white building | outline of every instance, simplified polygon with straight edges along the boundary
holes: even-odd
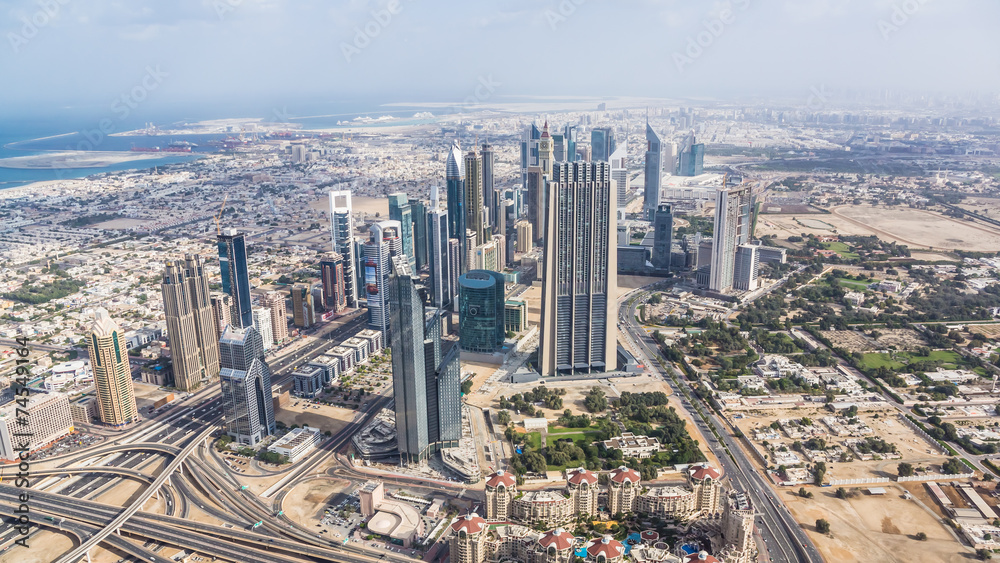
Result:
[[[266,351],[274,345],[274,339],[272,329],[271,310],[268,308],[253,308],[252,312],[254,324],[261,336],[263,341],[263,346]]]
[[[293,430],[268,447],[268,451],[287,456],[290,461],[294,463],[311,450],[320,442],[322,435],[319,429],[306,426]]]
[[[70,433],[75,429],[68,399],[65,395],[57,393],[35,394],[28,399],[27,405],[10,404],[0,410],[0,458],[13,461],[17,459],[22,448],[19,446],[27,446],[28,452],[33,452]],[[24,415],[25,410],[28,414]]]

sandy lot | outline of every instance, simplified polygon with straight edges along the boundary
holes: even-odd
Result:
[[[842,347],[852,352],[860,352],[883,349],[893,346],[900,350],[914,350],[928,343],[915,331],[911,329],[886,329],[878,331],[882,333],[877,340],[856,331],[821,331],[822,335],[829,339],[835,347]]]
[[[306,425],[317,428],[324,432],[329,431],[334,434],[347,425],[358,411],[327,405],[315,405],[306,401],[291,397],[288,404],[275,411],[275,419],[282,422],[288,426],[296,425],[301,426]],[[292,406],[298,401],[298,407]]]
[[[297,485],[286,495],[282,507],[288,517],[300,525],[307,527],[314,527],[318,519],[322,517],[324,507],[331,502],[335,495],[350,490],[352,484],[347,481],[328,479],[313,480]]]
[[[995,324],[968,325],[968,330],[971,332],[980,334],[989,339],[996,339],[1000,338],[1000,322]]]
[[[70,536],[47,531],[41,531],[30,537],[27,542],[30,548],[19,547],[15,545],[0,555],[0,563],[50,563],[58,558],[61,554],[77,545]],[[111,555],[99,547],[94,553],[101,552]],[[104,561],[117,561],[117,557],[113,559],[105,557]],[[98,558],[92,557],[94,563],[101,562]]]
[[[802,499],[789,490],[782,491],[782,497],[797,521],[804,523],[803,527],[828,561],[844,562],[867,561],[902,561],[918,563],[954,563],[970,561],[966,554],[972,551],[960,545],[933,513],[928,512],[917,501],[902,499],[903,488],[892,485],[886,486],[887,494],[883,496],[871,496],[864,492],[847,500],[837,499],[833,488],[812,489],[815,495],[813,499]],[[815,520],[825,518],[831,525],[831,535],[820,535],[815,530]],[[914,539],[915,533],[927,533],[928,539],[922,542]]]

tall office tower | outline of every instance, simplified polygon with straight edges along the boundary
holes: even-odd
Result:
[[[703,173],[704,157],[704,144],[697,144],[693,130],[685,140],[679,156],[678,171],[678,175],[686,177],[696,176]]]
[[[461,253],[459,241],[453,237],[449,241],[448,251],[449,277],[448,287],[451,292],[451,306],[453,311],[457,305],[457,294],[458,280],[462,272],[459,264],[465,259]]]
[[[210,295],[210,301],[213,314],[213,320],[215,321],[217,330],[216,338],[221,337],[226,327],[232,324],[231,313],[231,299],[229,295],[221,294]]]
[[[103,424],[114,427],[120,427],[139,421],[139,415],[136,404],[127,347],[124,335],[105,309],[99,307],[95,313],[95,321],[91,328],[88,341],[88,352],[94,379],[99,415]]]
[[[677,160],[678,148],[676,142],[669,142],[664,145],[663,154],[663,171],[670,175],[677,175]]]
[[[293,324],[300,328],[309,328],[315,324],[315,311],[314,300],[309,285],[305,284],[294,284],[290,290],[293,310]]]
[[[403,252],[407,257],[411,264],[411,268],[416,269],[416,263],[414,243],[413,222],[412,210],[409,204],[409,200],[405,193],[397,192],[388,196],[389,202],[389,219],[400,222],[400,236]]]
[[[568,124],[564,126],[564,131],[563,133],[565,145],[565,161],[569,162],[573,162],[577,160],[577,151],[578,129],[576,125],[570,125]]]
[[[394,328],[390,333],[396,420],[397,442],[401,461],[408,464],[421,462],[439,447],[453,447],[461,437],[460,391],[458,357],[454,350],[442,355],[440,329],[440,311],[434,310],[426,313],[415,285],[416,278],[405,259],[394,256],[388,286],[391,304],[391,324]]]
[[[459,339],[461,348],[466,351],[491,354],[501,347],[505,338],[504,320],[505,308],[505,286],[503,276],[495,271],[483,270],[471,270],[459,278]]]
[[[660,139],[647,121],[646,130],[647,150],[645,154],[644,185],[644,215],[648,220],[652,220],[660,200],[660,193],[662,182],[662,144]]]
[[[502,235],[493,235],[492,240],[496,247],[497,259],[496,268],[492,271],[501,272],[505,269],[507,262],[507,252],[506,254],[507,242],[506,237]]]
[[[616,150],[616,143],[613,130],[608,127],[595,128],[591,132],[591,139],[592,161],[610,161],[612,155]]]
[[[539,166],[539,144],[541,132],[533,122],[525,131],[520,146],[521,181],[522,189],[527,189],[527,177],[529,168]]]
[[[465,235],[467,228],[467,215],[465,162],[463,158],[457,142],[456,141],[448,155],[446,166],[447,203],[448,219],[448,231],[451,236],[459,240],[461,256],[467,255]],[[463,273],[465,269],[464,258],[462,263],[457,265]]]
[[[542,297],[542,323],[540,339],[540,370],[543,375],[602,372],[614,370],[617,364],[615,311],[617,250],[616,239],[616,195],[612,189],[609,163],[575,163],[556,164],[549,190],[547,232],[545,237],[544,270]]]
[[[494,202],[496,189],[495,180],[496,154],[492,145],[485,141],[481,146],[482,172],[482,194],[483,203],[487,206],[488,214],[486,224],[487,227],[492,227],[494,234],[496,231],[496,223],[497,219],[496,210],[496,206]]]
[[[491,234],[495,235],[500,234],[505,234],[506,230],[505,217],[503,213],[503,207],[506,202],[505,191],[500,189],[494,189],[489,193],[490,221],[489,225]]]
[[[386,289],[391,267],[391,257],[402,256],[402,246],[399,235],[399,221],[383,221],[373,224],[370,228],[370,240],[365,243],[365,286],[369,316],[369,326],[384,333],[389,329],[389,304]]]
[[[161,289],[170,347],[175,386],[182,391],[191,391],[196,389],[209,379],[210,368],[214,367],[213,377],[218,375],[218,364],[217,335],[212,310],[210,306],[198,311],[200,315],[196,318],[192,291],[181,264],[171,261],[167,261],[161,284]],[[205,321],[203,312],[207,312],[207,326],[199,326]],[[200,259],[197,263],[200,272]],[[203,345],[209,348],[202,351]],[[187,258],[193,262],[193,256]]]
[[[476,248],[479,244],[479,241],[476,232],[472,230],[466,230],[466,246],[465,244],[466,254],[464,257],[465,263],[465,267],[463,271],[474,268],[473,264],[476,253]]]
[[[254,327],[257,329],[261,336],[263,348],[265,351],[270,349],[274,344],[274,339],[272,329],[273,325],[271,315],[271,309],[264,307],[253,308]]]
[[[344,257],[338,253],[331,253],[326,255],[321,259],[320,266],[322,285],[322,304],[324,308],[337,314],[341,313],[346,309],[347,303],[344,274],[345,266]]]
[[[722,293],[729,291],[733,286],[736,251],[737,247],[748,242],[750,237],[751,217],[751,186],[735,186],[737,187],[719,189],[716,195],[716,203],[710,273],[709,289]]]
[[[185,255],[184,270],[187,286],[187,292],[193,314],[201,369],[201,383],[209,383],[217,380],[219,372],[218,337],[217,326],[211,300],[208,279],[201,257],[197,255]]]
[[[748,244],[744,244],[737,247],[735,255],[733,287],[738,290],[751,291],[757,289],[759,268],[760,246]]]
[[[412,212],[413,232],[413,239],[415,259],[415,266],[418,271],[424,268],[429,263],[428,252],[427,229],[427,206],[423,201],[416,199],[410,199],[409,203]]]
[[[528,221],[517,221],[516,228],[517,235],[516,246],[516,252],[522,254],[530,251],[532,246],[532,224]]]
[[[622,209],[627,203],[630,186],[629,175],[627,167],[627,137],[623,142],[621,146],[616,147],[609,157],[609,161],[611,165],[611,177],[614,189],[617,195],[617,206]]]
[[[516,221],[515,203],[510,200],[504,200],[500,208],[501,223],[503,224],[503,231],[499,234],[504,237],[505,241],[504,253],[505,257],[505,266],[513,267],[514,263],[514,254],[516,238],[516,231],[514,226]]]
[[[347,306],[351,308],[357,308],[359,295],[357,266],[359,258],[354,243],[354,222],[350,191],[330,191],[329,195],[332,241],[332,250],[344,256],[344,280]],[[338,206],[338,200],[342,200],[343,204]]]
[[[261,335],[253,326],[241,328],[230,326],[219,341],[221,371],[220,380],[226,432],[239,443],[254,446],[276,431],[271,386],[271,371],[264,358],[264,350]]]
[[[427,213],[428,229],[427,227],[428,241],[431,294],[431,302],[434,307],[445,308],[451,304],[454,292],[451,285],[450,259],[447,215],[444,210],[433,209]]]
[[[552,133],[553,145],[553,152],[556,162],[564,162],[566,159],[566,148],[565,137],[563,133]]]
[[[498,245],[497,240],[491,240],[483,244],[476,246],[473,250],[470,259],[469,267],[470,271],[476,269],[482,269],[494,271],[499,271],[502,267],[502,250]]]
[[[234,229],[227,229],[218,236],[218,247],[223,291],[231,297],[231,324],[240,327],[252,326],[251,297],[251,290],[248,271],[245,235],[239,233]]]
[[[653,222],[654,233],[654,237],[652,257],[652,263],[654,268],[662,270],[669,270],[671,258],[672,236],[672,228],[673,218],[671,205],[666,203],[661,203],[657,207]]]
[[[539,166],[542,170],[542,174],[547,178],[551,180],[553,167],[555,162],[553,145],[551,137],[549,133],[548,125],[546,120],[543,126],[541,137],[539,141]]]
[[[263,296],[262,300],[262,304],[270,310],[271,326],[271,332],[274,343],[279,344],[284,342],[288,337],[287,322],[287,315],[285,297],[282,292],[272,291]]]
[[[475,232],[478,241],[486,240],[486,225],[484,220],[485,202],[483,198],[483,178],[482,173],[483,167],[481,155],[474,150],[467,153],[465,159],[465,181],[466,225],[467,229]]]
[[[534,238],[530,244],[541,244],[541,241],[544,236],[544,227],[546,216],[545,205],[547,201],[546,193],[547,187],[547,183],[540,167],[532,167],[528,170],[526,183],[527,187],[527,218],[532,227]]]

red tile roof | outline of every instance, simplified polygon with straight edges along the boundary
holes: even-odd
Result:
[[[577,485],[585,482],[591,485],[598,483],[598,476],[594,473],[582,467],[577,469],[567,470],[567,478],[568,482]]]
[[[467,515],[457,518],[451,526],[453,531],[458,532],[462,531],[463,529],[469,534],[478,533],[486,528],[486,521],[476,514],[467,514]]]
[[[512,474],[503,470],[498,470],[497,472],[490,476],[486,483],[487,486],[495,488],[501,485],[507,488],[515,487],[516,483],[516,479]]]
[[[539,540],[539,544],[546,548],[553,546],[560,551],[566,550],[571,548],[573,544],[574,538],[572,534],[562,528],[558,528],[545,533]]]
[[[610,536],[604,536],[603,538],[591,540],[587,547],[588,556],[595,558],[602,554],[609,560],[615,558],[622,556],[624,552],[624,547],[619,541],[615,540]]]
[[[691,467],[690,471],[693,478],[698,480],[702,480],[709,478],[716,480],[720,477],[720,472],[707,463]]]
[[[704,551],[699,552],[691,554],[686,556],[685,563],[719,563],[718,559]]]
[[[637,484],[640,480],[640,475],[638,471],[622,466],[621,466],[610,473],[610,480],[616,482],[621,483],[626,481],[630,481]]]

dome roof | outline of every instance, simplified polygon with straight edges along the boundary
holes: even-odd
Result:
[[[598,483],[598,476],[594,473],[582,467],[575,469],[567,470],[567,481],[572,484],[578,485],[585,482],[591,485]]]
[[[614,482],[621,483],[628,481],[634,483],[638,483],[640,480],[640,475],[638,471],[629,468],[625,466],[621,466],[610,473],[610,480]]]
[[[707,478],[717,480],[720,476],[720,472],[707,463],[706,463],[690,467],[690,473],[692,477],[697,480],[703,480]]]
[[[507,488],[514,487],[516,484],[516,479],[512,474],[501,469],[489,477],[486,483],[487,486],[495,488],[501,485]]]
[[[574,538],[572,534],[561,527],[544,533],[538,541],[539,544],[546,548],[553,547],[560,551],[566,550],[572,548]]]
[[[620,541],[614,540],[609,534],[600,539],[595,539],[590,541],[587,546],[587,550],[588,556],[595,558],[602,554],[609,560],[621,556],[624,552],[624,548]]]
[[[700,552],[691,554],[686,556],[685,563],[719,563],[719,560],[705,551]]]
[[[486,521],[473,512],[464,516],[457,518],[453,523],[451,527],[456,533],[464,530],[467,534],[472,534],[480,532],[486,528]]]

